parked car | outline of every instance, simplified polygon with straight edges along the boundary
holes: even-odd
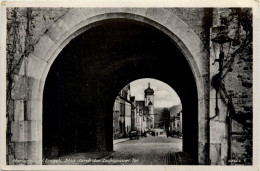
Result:
[[[137,130],[133,130],[129,131],[129,137],[131,140],[134,139],[139,139],[139,135]]]

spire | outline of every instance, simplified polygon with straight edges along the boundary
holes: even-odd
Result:
[[[150,88],[150,82],[148,82],[148,88]]]

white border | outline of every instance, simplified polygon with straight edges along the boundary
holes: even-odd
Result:
[[[121,170],[150,170],[155,171],[160,170],[164,171],[169,170],[226,170],[234,170],[238,171],[245,170],[249,171],[252,170],[259,170],[259,132],[259,127],[260,119],[259,115],[260,103],[260,82],[259,84],[260,76],[259,70],[260,64],[259,41],[260,35],[259,12],[259,2],[252,0],[216,0],[218,1],[210,0],[174,0],[176,1],[165,0],[161,1],[157,0],[125,0],[117,1],[113,0],[77,1],[42,1],[38,2],[27,0],[20,1],[16,0],[17,1],[1,1],[1,34],[2,39],[1,40],[0,81],[0,115],[1,128],[0,145],[0,161],[2,170],[80,170]],[[6,7],[186,7],[195,8],[210,7],[214,8],[221,7],[252,7],[253,9],[253,62],[253,141],[253,166],[186,166],[155,165],[149,166],[150,165],[130,166],[132,165],[119,166],[105,165],[107,166],[94,165],[74,166],[76,165],[48,166],[39,166],[35,165],[27,166],[22,165],[18,166],[5,165],[6,159],[6,145],[5,141],[6,135],[6,117],[5,119],[6,103],[6,62],[5,58],[6,52],[6,11]]]

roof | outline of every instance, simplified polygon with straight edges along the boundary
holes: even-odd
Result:
[[[143,101],[136,101],[136,106],[141,106],[139,107],[143,106],[141,107],[145,106],[145,102]]]
[[[122,96],[118,96],[119,98],[126,102],[131,103],[129,104],[133,103],[126,98]]]
[[[180,104],[178,105],[173,105],[170,109],[170,115],[172,116],[176,116],[181,110],[182,112],[182,105]]]
[[[148,105],[152,105],[154,104],[150,101]]]

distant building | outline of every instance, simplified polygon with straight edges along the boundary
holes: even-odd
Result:
[[[137,130],[141,132],[143,132],[149,129],[154,128],[154,91],[151,87],[150,89],[150,83],[148,83],[148,87],[144,92],[144,100],[140,101],[136,101],[137,122]]]
[[[131,96],[130,99],[131,103],[132,101],[131,116],[131,128],[132,130],[136,130],[137,128],[137,116],[136,105],[135,96]]]
[[[160,113],[158,113],[154,112],[154,128],[159,128],[160,120]]]
[[[130,100],[130,84],[129,84],[121,90],[116,98],[115,103],[114,101],[113,116],[113,133],[114,139],[116,139],[126,137],[127,133],[131,130],[132,114],[132,103]]]
[[[182,133],[182,106],[180,105],[175,105],[171,107],[170,110],[170,119],[171,117],[170,122],[171,120],[170,126],[170,130]]]
[[[113,131],[114,139],[122,138],[127,136],[128,132],[132,129],[136,129],[137,130],[141,133],[148,130],[149,129],[154,128],[155,124],[154,103],[154,90],[150,87],[150,83],[148,83],[148,87],[144,92],[144,100],[140,101],[135,101],[135,96],[131,96],[130,85],[131,84],[129,84],[120,91],[118,96],[117,96],[114,104],[113,113]]]

